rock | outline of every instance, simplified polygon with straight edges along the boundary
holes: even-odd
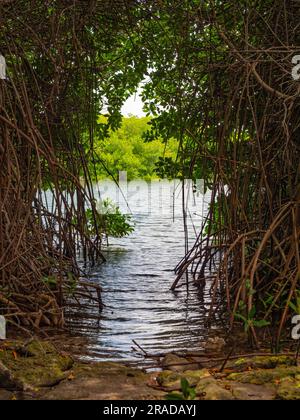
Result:
[[[7,344],[4,350],[0,352],[0,361],[10,374],[16,384],[17,389],[34,387],[40,387],[53,386],[66,378],[68,372],[74,364],[73,359],[68,355],[60,353],[48,342],[34,340],[28,344],[28,348],[22,347],[22,351],[18,352],[19,345],[13,344]],[[8,382],[5,387],[9,388]],[[3,375],[2,382],[5,379]],[[27,386],[21,384],[29,384]]]
[[[185,371],[183,375],[183,373],[175,372],[167,370],[160,372],[157,377],[157,382],[163,387],[170,390],[181,390],[181,379],[184,378],[188,381],[190,386],[196,386],[201,379],[210,378],[212,377],[207,369],[200,369],[202,370],[189,371]]]
[[[163,359],[161,363],[163,368],[169,370],[176,372],[183,372],[187,370],[194,370],[199,369],[199,364],[197,363],[193,363],[193,360],[185,359],[187,358],[180,357],[172,353],[168,353]]]
[[[25,346],[21,347],[22,351],[29,357],[35,357],[33,356],[40,357],[41,355],[52,354],[57,354],[57,351],[54,346],[50,343],[46,341],[32,340],[30,340]]]
[[[227,363],[226,368],[235,370],[236,371],[242,371],[252,369],[272,369],[276,368],[280,366],[295,366],[295,358],[288,356],[258,356],[250,358],[241,358],[237,360],[233,361]]]
[[[286,400],[300,400],[300,375],[295,378],[284,378],[280,383],[278,387],[276,397],[277,399]]]
[[[233,400],[234,398],[231,392],[228,390],[219,385],[217,381],[211,377],[212,378],[206,378],[199,381],[197,385],[195,390],[197,395],[202,399],[207,400]]]
[[[173,389],[178,389],[180,388],[180,384],[181,376],[179,373],[168,370],[163,370],[165,371],[160,372],[157,377],[157,383],[164,388]]]
[[[0,361],[0,388],[12,390],[23,390],[23,385],[21,381],[15,378],[12,372],[5,366]]]
[[[201,370],[187,371],[184,372],[184,376],[188,381],[191,386],[196,386],[199,381],[203,379],[212,378],[212,377],[208,369],[199,369]]]
[[[210,353],[217,353],[221,352],[226,344],[225,340],[223,338],[219,337],[215,337],[213,338],[209,338],[206,343],[204,349],[205,347],[205,352]]]
[[[242,383],[246,383],[260,385],[268,383],[276,384],[278,381],[287,377],[294,377],[300,374],[300,367],[278,367],[274,369],[265,369],[253,370],[248,372],[236,373],[232,373],[228,375],[227,379]]]
[[[9,400],[14,399],[14,393],[6,390],[4,389],[0,389],[0,401]]]
[[[147,374],[141,370],[128,367],[115,363],[108,362],[94,363],[74,363],[71,357],[56,350],[52,343],[41,341],[34,340],[24,343],[18,341],[1,343],[0,360],[0,382],[5,389],[0,387],[0,400],[7,399],[65,399],[69,400],[86,399],[102,400],[135,399],[164,399],[168,391],[182,392],[181,380],[185,377],[190,387],[194,387],[198,399],[205,400],[270,400],[275,399],[296,400],[300,399],[300,367],[294,366],[294,359],[286,356],[262,356],[229,361],[227,367],[220,373],[216,370],[200,369],[192,370],[199,364],[195,363],[189,364],[190,360],[173,354],[167,355],[164,361],[165,366],[175,367],[180,371],[167,370],[157,373]],[[157,390],[157,383],[163,388]]]
[[[13,387],[16,392],[12,392],[8,389],[0,389],[0,400],[18,399],[33,400],[120,400],[147,400],[164,399],[165,392],[149,387],[149,382],[152,377],[140,369],[131,368],[117,363],[105,362],[94,363],[74,362],[71,357],[56,350],[52,344],[46,341],[36,341],[27,343],[20,341],[2,343],[0,354],[0,363],[4,366],[2,370],[5,374],[5,386]],[[21,381],[20,391],[16,391],[15,380]],[[33,387],[23,387],[23,381],[27,380]],[[11,376],[6,375],[8,370]],[[12,378],[12,382],[7,381]]]
[[[54,400],[157,400],[155,399],[163,400],[166,394],[159,390],[151,388],[148,384],[151,376],[139,369],[131,368],[117,363],[107,362],[100,362],[98,363],[75,363],[72,369],[72,379],[63,381],[51,389],[42,389],[39,399]]]
[[[274,400],[276,393],[273,386],[266,386],[250,384],[231,383],[231,390],[232,394],[236,400]]]

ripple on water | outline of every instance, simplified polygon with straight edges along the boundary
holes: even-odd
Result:
[[[191,287],[187,295],[185,287],[174,293],[170,291],[170,287],[175,278],[173,270],[184,254],[184,231],[181,217],[176,217],[173,222],[171,215],[162,217],[157,209],[151,214],[141,214],[142,199],[138,209],[133,209],[135,226],[135,232],[127,238],[111,240],[110,247],[105,253],[108,262],[93,269],[92,280],[100,283],[103,289],[103,301],[105,305],[99,325],[99,329],[94,332],[90,347],[94,359],[120,361],[135,361],[140,359],[139,355],[132,350],[132,340],[136,340],[141,346],[151,353],[157,353],[175,350],[182,351],[186,349],[193,350],[200,350],[206,334],[204,326],[204,321],[206,310],[203,303],[208,302],[208,294],[205,289],[202,296],[195,288]],[[195,238],[194,226],[199,230],[203,217],[194,215],[193,222],[189,219],[188,227],[191,246]],[[207,208],[201,196],[196,199],[196,206],[191,209],[190,214],[206,212]],[[181,208],[181,202],[179,198],[176,202],[177,208]],[[139,192],[146,196],[147,190]]]

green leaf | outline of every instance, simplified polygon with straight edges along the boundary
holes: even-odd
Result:
[[[256,320],[258,321],[253,321],[253,324],[255,327],[262,328],[270,325],[270,322],[266,320]]]
[[[181,381],[181,388],[184,396],[187,397],[188,397],[189,393],[189,383],[186,378],[182,378]]]
[[[165,397],[166,400],[185,400],[184,396],[182,394],[173,392],[168,394]]]
[[[235,318],[240,319],[244,322],[246,322],[244,323],[248,322],[247,318],[246,318],[242,315],[238,313],[235,313]]]
[[[253,320],[254,316],[255,318],[256,312],[256,308],[257,307],[253,306],[249,313],[248,318],[251,320]]]

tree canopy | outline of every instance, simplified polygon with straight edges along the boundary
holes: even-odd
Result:
[[[0,2],[0,50],[7,62],[7,80],[0,80],[1,163],[0,174],[0,200],[3,214],[0,219],[1,249],[2,278],[0,296],[9,301],[9,315],[31,313],[20,318],[34,325],[51,321],[62,306],[64,282],[62,272],[75,271],[77,246],[82,248],[86,258],[101,258],[101,226],[91,238],[85,234],[86,207],[91,206],[95,221],[97,217],[91,185],[93,180],[90,162],[99,165],[101,160],[114,172],[130,163],[130,177],[149,176],[147,165],[153,166],[155,158],[162,152],[159,168],[164,176],[203,178],[213,191],[209,215],[196,244],[179,266],[174,289],[189,267],[196,283],[203,287],[207,270],[213,266],[212,311],[228,313],[231,327],[237,318],[244,320],[251,339],[257,344],[257,331],[261,325],[275,327],[277,349],[285,326],[298,304],[300,271],[299,248],[300,200],[299,177],[299,83],[291,77],[292,57],[299,51],[298,2],[273,1],[171,0],[66,1],[11,1]],[[151,118],[151,125],[142,142],[136,130],[142,130],[147,119],[122,121],[121,106],[141,85],[145,108]],[[54,306],[51,316],[43,313],[44,301],[33,307],[29,297],[26,305],[13,296],[26,289],[38,290],[44,297],[45,287],[40,278],[58,273],[57,289],[48,293]],[[41,196],[41,184],[51,186],[55,200],[55,211],[48,212]],[[97,119],[105,104],[108,116],[104,122]],[[179,146],[175,163],[169,159],[174,152],[175,141]],[[217,300],[221,294],[226,303]],[[84,176],[85,188],[80,183]]]
[[[111,173],[115,179],[118,179],[119,171],[127,171],[127,180],[140,179],[148,180],[159,177],[157,171],[159,165],[160,159],[171,159],[175,164],[177,157],[178,142],[171,138],[164,142],[159,138],[152,141],[145,141],[151,122],[151,117],[140,118],[133,116],[127,118],[123,118],[120,128],[114,131],[110,130],[108,136],[101,140],[96,137],[94,154],[99,157],[94,168],[95,173],[94,178],[108,178]],[[99,117],[98,122],[107,123],[107,117]]]

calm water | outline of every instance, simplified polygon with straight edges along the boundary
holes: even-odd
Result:
[[[185,245],[182,212],[182,187],[179,183],[174,191],[174,183],[169,190],[167,185],[156,182],[151,184],[132,185],[127,195],[135,226],[135,232],[128,237],[120,239],[112,239],[105,253],[107,263],[93,269],[91,275],[93,282],[99,282],[103,289],[103,301],[105,305],[99,327],[94,332],[89,349],[96,360],[133,361],[139,357],[132,349],[134,339],[150,353],[156,353],[174,350],[200,350],[206,334],[203,322],[208,305],[208,298],[191,285],[188,295],[185,286],[174,292],[169,290],[175,278],[174,268],[185,253]],[[197,193],[193,195],[191,187],[189,191],[188,220],[189,241],[191,246],[203,220],[203,216],[207,211],[207,202],[210,197]],[[116,193],[113,186],[100,186],[101,197],[111,197],[116,200]],[[121,196],[120,205],[124,211],[129,210]]]

